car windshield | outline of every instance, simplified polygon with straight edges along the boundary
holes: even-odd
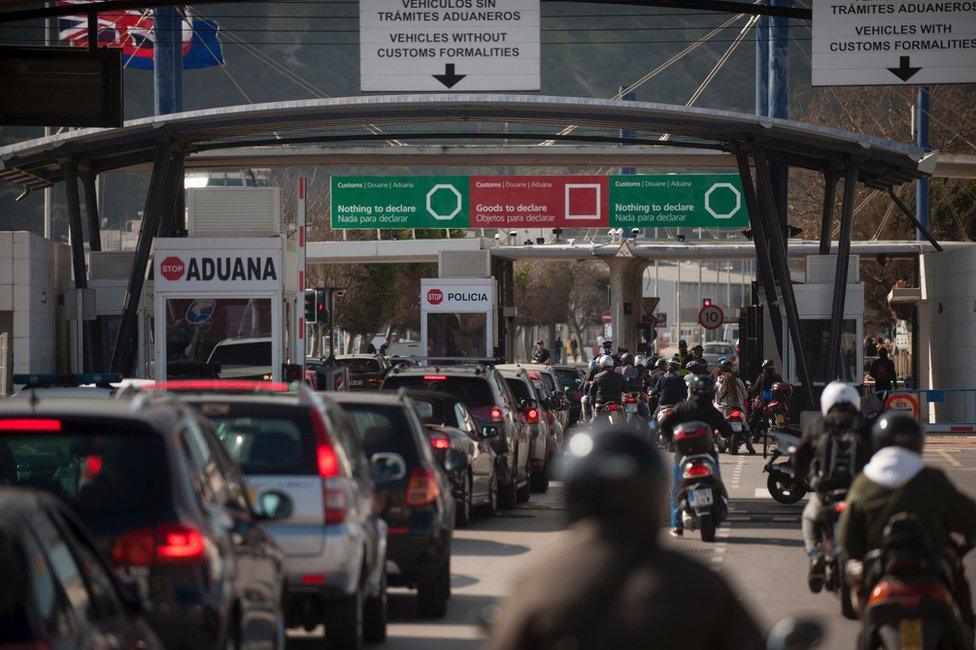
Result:
[[[579,380],[579,374],[575,371],[568,369],[556,369],[555,371],[558,379],[563,391],[567,392],[576,390],[578,386],[576,382]]]
[[[496,405],[495,397],[487,380],[480,377],[470,377],[441,375],[433,372],[428,375],[400,375],[388,376],[383,384],[383,389],[396,389],[401,388],[438,391],[450,394],[470,408],[490,407]]]
[[[430,406],[431,410],[431,415],[421,419],[426,424],[443,424],[452,427],[458,427],[459,424],[454,404],[441,399],[428,398],[415,395],[410,395],[413,402],[419,404],[426,404]]]
[[[157,435],[109,426],[65,426],[65,430],[57,432],[10,432],[0,438],[0,484],[37,488],[53,494],[64,501],[81,516],[125,515],[140,513],[149,514],[157,512],[168,502],[169,482],[165,444]]]
[[[730,355],[734,353],[732,346],[727,344],[706,344],[704,347],[704,354],[726,355]]]
[[[418,462],[419,456],[415,439],[408,418],[402,406],[393,405],[346,402],[341,405],[352,421],[356,434],[362,442],[368,457],[383,452],[391,452],[401,455],[409,465]]]
[[[201,410],[211,419],[217,430],[218,436],[232,457],[239,462],[246,475],[307,475],[315,473],[315,443],[309,415],[296,409],[283,409],[279,406],[265,405],[231,405],[215,403],[201,404]]]
[[[337,364],[348,368],[350,373],[356,373],[356,374],[380,372],[381,368],[379,363],[376,359],[368,358],[340,358],[336,360]]]

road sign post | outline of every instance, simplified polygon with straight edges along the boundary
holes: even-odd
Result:
[[[360,0],[360,51],[361,89],[365,92],[446,91],[536,91],[540,89],[540,0],[480,0],[476,2],[404,2],[400,0]]]
[[[724,312],[718,305],[710,304],[701,308],[698,315],[698,323],[706,329],[711,330],[718,329],[724,322]]]
[[[976,17],[970,4],[959,2],[918,2],[911,0],[813,0],[812,5],[812,81],[814,86],[835,85],[886,85],[964,83],[976,83]]]

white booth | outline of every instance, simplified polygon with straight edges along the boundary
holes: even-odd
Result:
[[[446,358],[488,358],[494,356],[497,346],[497,317],[496,284],[494,278],[433,278],[421,280],[421,348],[426,357]]]
[[[156,239],[154,254],[154,340],[155,378],[162,381],[198,364],[211,364],[221,378],[282,380],[284,363],[304,363],[304,349],[298,334],[300,308],[295,243],[281,236],[268,237],[226,238],[201,237]]]

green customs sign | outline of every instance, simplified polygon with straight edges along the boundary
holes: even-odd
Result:
[[[739,176],[735,174],[682,174],[678,175],[413,177],[332,177],[332,229],[436,228],[666,227],[744,228],[749,222]]]

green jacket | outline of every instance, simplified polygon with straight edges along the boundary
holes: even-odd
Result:
[[[881,546],[884,528],[893,515],[905,512],[914,514],[928,533],[932,548],[939,549],[945,547],[950,532],[962,533],[969,540],[976,539],[976,502],[957,490],[942,470],[926,467],[901,487],[892,489],[871,481],[863,473],[855,478],[847,497],[847,506],[839,521],[838,541],[848,559],[862,559],[868,552]],[[901,490],[892,504],[888,503],[894,492]]]

